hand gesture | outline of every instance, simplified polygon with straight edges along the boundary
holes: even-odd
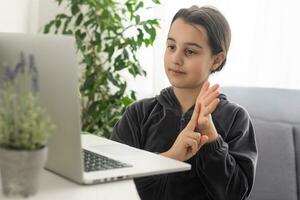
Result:
[[[201,133],[203,135],[207,135],[208,137],[208,142],[210,142],[214,140],[218,137],[218,134],[213,123],[212,119],[211,114],[216,108],[220,100],[218,99],[219,93],[219,86],[220,85],[216,84],[210,87],[210,84],[207,80],[203,85],[201,89],[200,93],[196,100],[195,107],[200,107],[201,112],[200,113],[197,120],[197,128],[196,126],[197,131]]]
[[[206,135],[202,135],[198,132],[195,132],[196,127],[200,112],[200,107],[196,105],[191,118],[191,119],[187,125],[181,132],[172,146],[168,151],[161,154],[161,155],[165,156],[181,161],[185,161],[189,159],[196,154],[203,145],[208,141],[208,137]]]

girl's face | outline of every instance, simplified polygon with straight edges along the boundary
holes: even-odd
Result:
[[[208,38],[206,29],[203,26],[190,24],[179,18],[175,20],[171,26],[168,36],[167,41],[167,46],[165,52],[164,59],[165,71],[170,82],[172,86],[176,88],[195,89],[201,87],[203,83],[208,77],[211,71],[216,68],[222,63],[218,55],[212,55],[211,49],[208,42]]]

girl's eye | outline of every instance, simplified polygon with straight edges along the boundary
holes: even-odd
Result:
[[[188,56],[196,54],[196,52],[192,50],[188,49],[185,51],[186,56],[187,55]]]
[[[175,49],[175,45],[167,45],[167,48],[171,50],[174,50]]]

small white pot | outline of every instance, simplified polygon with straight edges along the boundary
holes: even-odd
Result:
[[[47,147],[36,150],[16,150],[10,149],[0,148],[0,167],[2,179],[2,190],[4,195],[9,196],[18,196],[27,197],[36,194],[38,189],[39,181],[39,177],[42,170],[46,161],[47,155]]]

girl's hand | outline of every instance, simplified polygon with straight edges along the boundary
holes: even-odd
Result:
[[[197,120],[197,128],[196,126],[197,131],[204,135],[208,136],[208,141],[206,142],[211,142],[218,138],[218,134],[212,120],[211,114],[216,108],[220,100],[218,99],[219,93],[219,86],[220,85],[216,84],[210,87],[210,84],[207,80],[203,85],[200,92],[199,96],[198,96],[195,104],[195,108],[199,106],[201,111],[200,113]]]
[[[195,132],[195,130],[197,125],[197,121],[200,113],[200,106],[196,107],[195,108],[191,119],[187,125],[181,132],[172,146],[168,151],[161,154],[161,155],[181,161],[185,161],[189,159],[196,154],[203,145],[208,141],[208,137],[206,135],[202,135],[198,132]]]
[[[205,143],[210,142],[218,138],[218,134],[213,123],[212,119],[211,114],[217,106],[220,100],[218,99],[219,93],[219,85],[215,85],[211,86],[207,80],[203,85],[200,92],[199,96],[197,98],[191,120],[189,122],[185,128],[181,132],[172,146],[169,150],[161,154],[161,155],[175,159],[181,161],[185,161],[189,159],[196,154]]]

